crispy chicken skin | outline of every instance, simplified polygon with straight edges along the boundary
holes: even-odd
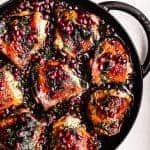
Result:
[[[59,63],[61,62],[50,60],[46,62],[44,62],[40,65],[39,66],[37,70],[37,75],[38,77],[35,86],[35,98],[37,103],[41,103],[46,111],[48,109],[65,100],[69,100],[72,97],[79,95],[87,88],[88,84],[84,81],[82,79],[82,85],[81,83],[81,79],[76,76],[73,72],[68,66],[69,65],[63,65]]]
[[[2,120],[0,120],[0,147],[1,149],[1,145],[5,148],[3,149],[12,150],[10,149],[21,150],[41,150],[44,143],[41,142],[45,142],[42,139],[42,135],[45,131],[46,123],[42,122],[36,120],[33,115],[29,110],[23,108],[18,110],[13,114],[12,114],[4,119]]]
[[[94,126],[94,127],[98,134],[102,134],[110,136],[114,135],[118,133],[119,133],[123,118],[127,111],[132,100],[132,97],[129,95],[124,91],[117,89],[112,89],[110,90],[98,90],[91,95],[91,97],[90,101],[88,105],[88,114],[90,119]]]
[[[8,109],[13,106],[17,107],[18,106],[22,104],[23,102],[23,93],[19,88],[20,83],[14,78],[13,74],[4,67],[0,69],[0,111],[2,111],[6,109]]]
[[[127,51],[125,50],[123,45],[119,40],[115,39],[105,39],[101,44],[101,49],[102,51],[96,53],[95,57],[92,61],[91,59],[92,77],[92,83],[98,85],[105,82],[123,83],[129,78],[129,74],[133,73],[132,72],[131,63],[128,56]]]
[[[62,54],[67,56],[70,58],[76,58],[78,54],[90,51],[94,44],[95,39],[96,40],[99,40],[100,37],[99,32],[100,19],[96,16],[92,14],[85,14],[80,12],[76,10],[63,9],[58,7],[55,12],[56,13],[56,17],[60,19],[57,20],[57,28],[55,32],[55,36],[54,45],[55,49],[59,50]]]
[[[53,141],[52,145],[52,149],[56,150],[63,149],[63,148],[69,150],[87,150],[91,149],[94,150],[98,150],[98,146],[97,148],[95,144],[94,146],[94,137],[92,140],[92,138],[88,132],[86,130],[85,126],[82,124],[81,123],[80,119],[70,116],[66,116],[61,118],[53,124],[53,132],[52,130],[53,135],[52,135],[54,140],[55,137],[55,141]]]
[[[38,12],[33,12],[33,13],[26,11],[24,11],[17,14],[14,14],[8,17],[19,17],[23,19],[23,18],[30,17],[28,24],[26,27],[25,35],[22,35],[21,39],[26,38],[24,37],[28,38],[30,36],[32,39],[34,36],[34,40],[36,41],[32,41],[32,47],[30,47],[28,51],[27,51],[25,47],[28,43],[27,41],[24,43],[21,42],[23,41],[18,40],[16,35],[16,39],[10,42],[4,41],[4,40],[0,38],[0,51],[8,57],[13,63],[17,65],[17,67],[22,68],[26,65],[28,64],[31,59],[31,56],[37,52],[43,45],[45,41],[47,36],[46,32],[46,28],[48,21],[43,19],[43,17],[42,13]],[[17,30],[19,31],[17,32],[22,32],[22,28],[21,28]],[[19,21],[14,20],[11,22],[18,22],[19,25]],[[29,33],[28,33],[30,28],[30,33],[32,35],[28,35]]]

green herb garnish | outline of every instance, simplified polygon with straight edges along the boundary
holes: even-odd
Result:
[[[101,76],[101,80],[104,82],[106,82],[108,79],[106,75],[102,74]]]

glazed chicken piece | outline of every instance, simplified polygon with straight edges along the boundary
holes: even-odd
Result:
[[[15,79],[13,75],[10,71],[6,70],[6,68],[5,67],[0,69],[0,111],[2,114],[2,110],[3,111],[10,108],[11,107],[16,107],[22,104],[23,102],[23,92],[20,90],[19,85],[20,87],[20,82]]]
[[[92,83],[95,84],[99,85],[102,83],[114,82],[115,83],[123,83],[128,79],[130,74],[132,74],[132,69],[130,60],[126,50],[125,50],[123,45],[120,40],[113,38],[111,39],[107,38],[109,39],[105,39],[100,46],[101,46],[102,52],[101,51],[96,53],[95,57],[92,61],[91,59],[92,77]]]
[[[47,36],[46,31],[46,27],[48,23],[48,21],[43,19],[43,17],[42,13],[38,12],[36,12],[32,13],[27,11],[24,11],[17,14],[10,15],[8,19],[12,20],[9,22],[11,27],[13,27],[13,31],[10,32],[14,32],[13,37],[14,38],[10,41],[9,42],[4,40],[3,38],[0,38],[0,51],[6,55],[13,63],[17,65],[17,67],[22,68],[26,65],[28,64],[31,59],[31,56],[37,52],[43,45],[45,41]],[[11,36],[8,38],[12,38],[12,35],[8,35]],[[12,19],[15,17],[17,17],[17,19]]]
[[[0,120],[0,148],[2,148],[5,150],[5,149],[10,150],[14,149],[15,150],[41,150],[43,149],[44,141],[45,140],[42,136],[42,134],[44,134],[46,126],[46,123],[37,121],[29,110],[25,109],[19,109],[19,110],[10,116],[9,116],[2,120]]]
[[[74,73],[68,66],[69,65],[63,65],[59,62],[57,61],[50,60],[46,62],[44,62],[37,67],[37,77],[34,90],[35,94],[34,93],[36,101],[36,102],[42,104],[45,110],[49,110],[48,109],[65,100],[69,100],[72,97],[82,94],[82,93],[88,86],[88,84],[84,81],[77,77]]]
[[[55,139],[56,140],[52,140],[52,142],[50,146],[50,149],[57,150],[63,149],[72,150],[96,150],[100,149],[100,144],[96,144],[96,141],[94,141],[95,139],[91,137],[89,133],[86,130],[85,126],[82,124],[81,123],[80,119],[70,116],[66,116],[61,118],[53,124],[53,128],[52,135],[51,139]]]
[[[76,58],[78,54],[80,54],[91,50],[91,49],[94,45],[94,41],[99,40],[100,37],[99,32],[100,21],[99,17],[96,16],[92,14],[86,13],[81,12],[76,10],[63,9],[58,7],[55,11],[57,19],[57,28],[55,32],[55,36],[54,45],[55,49],[59,51],[64,55],[69,57],[70,58]]]
[[[90,101],[88,105],[88,114],[90,119],[94,126],[94,128],[97,132],[98,134],[103,135],[111,136],[116,134],[120,132],[120,130],[122,123],[124,117],[126,113],[129,108],[130,104],[132,100],[132,96],[128,94],[124,91],[117,89],[112,89],[110,90],[98,90],[91,95],[91,97]]]

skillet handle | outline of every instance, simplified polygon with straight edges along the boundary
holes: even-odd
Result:
[[[143,74],[143,77],[145,77],[148,73],[150,70],[150,22],[149,20],[141,11],[134,7],[128,4],[122,2],[112,1],[106,1],[108,2],[103,2],[98,4],[103,7],[106,11],[113,10],[120,10],[128,13],[138,20],[144,29],[146,33],[148,41],[148,52],[145,60],[143,65],[141,65]]]

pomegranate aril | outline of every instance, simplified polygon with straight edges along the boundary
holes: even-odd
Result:
[[[40,8],[41,13],[42,12],[44,11],[44,7],[42,5]]]
[[[16,133],[18,137],[24,137],[25,136],[25,132],[23,131],[19,131]]]
[[[127,59],[124,59],[123,62],[123,64],[126,64],[127,63]]]
[[[70,25],[71,26],[67,26],[65,30],[66,30],[67,33],[71,34],[73,31],[73,27]]]
[[[60,131],[58,136],[59,138],[63,137],[62,131],[61,133]]]
[[[20,30],[20,35],[23,35],[21,36],[25,35],[25,30],[23,29]]]
[[[44,17],[43,18],[47,20],[49,19],[49,15],[44,15]]]
[[[18,26],[16,25],[12,27],[15,29],[13,30],[17,31],[18,30]]]
[[[100,71],[104,70],[104,69],[103,65],[100,65],[99,67]]]
[[[118,56],[116,59],[117,63],[122,64],[126,64],[127,63],[127,59],[126,56]]]
[[[5,34],[3,38],[5,42],[6,41],[8,40],[8,34]]]
[[[16,148],[17,150],[21,149],[21,144],[18,142],[16,142]]]
[[[30,7],[30,2],[28,1],[26,2],[25,3],[25,7],[28,8]]]
[[[5,111],[4,110],[0,110],[0,117],[4,117],[5,115]]]
[[[48,4],[50,3],[50,0],[45,0],[45,3]]]
[[[87,18],[83,19],[83,24],[86,25],[87,25],[87,20],[85,19]]]
[[[103,57],[102,57],[99,59],[99,63],[103,63],[107,60]]]
[[[40,6],[36,6],[35,8],[36,9],[34,10],[39,12],[40,10]]]
[[[50,8],[49,4],[45,4],[44,7],[45,9],[49,9]]]
[[[16,34],[16,41],[20,41],[22,37],[21,37],[19,33],[17,36]]]
[[[88,19],[88,21],[87,25],[90,26],[93,24],[92,20],[90,19]]]
[[[0,85],[0,91],[6,90],[4,89],[6,88],[2,85]]]
[[[67,33],[70,34],[72,33],[74,29],[73,30],[73,25],[69,22],[71,21],[66,20],[68,21],[64,20],[66,19],[60,18],[57,20],[58,24],[58,25],[62,31]]]
[[[20,34],[19,30],[16,31],[16,36],[19,36]]]
[[[23,2],[21,3],[20,3],[19,7],[20,9],[24,9],[25,7],[24,2]]]
[[[68,142],[67,144],[67,148],[71,148],[71,146]]]
[[[33,5],[36,6],[40,6],[42,4],[40,3],[37,1],[38,2],[33,2]]]
[[[64,137],[62,140],[65,145],[67,142],[67,141]]]

